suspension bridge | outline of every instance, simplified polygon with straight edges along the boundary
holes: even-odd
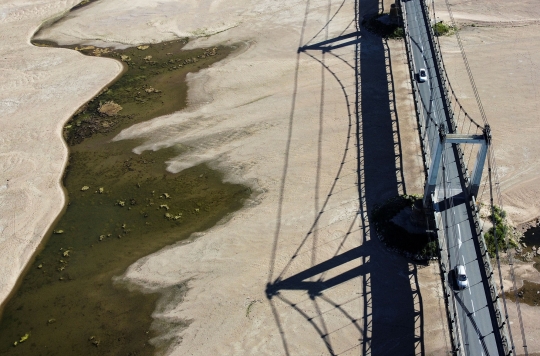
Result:
[[[492,267],[476,202],[481,189],[483,171],[485,184],[482,189],[489,190],[492,216],[495,202],[500,203],[500,192],[495,181],[495,165],[493,152],[491,148],[491,133],[458,32],[457,38],[482,119],[482,123],[478,123],[464,110],[452,88],[446,73],[438,39],[433,31],[434,5],[428,6],[424,0],[402,0],[401,7],[408,60],[417,116],[426,179],[424,194],[424,207],[434,224],[439,246],[439,262],[453,353],[457,355],[515,355],[515,347],[511,333],[504,291],[499,289],[495,280],[498,274],[502,286],[499,255],[496,250],[497,272]],[[454,268],[459,265],[464,266],[470,286],[462,290],[457,288]],[[527,349],[518,305],[518,313],[525,353]],[[420,69],[426,70],[426,78],[418,78]],[[451,21],[454,22],[451,10],[448,6]],[[510,253],[509,260],[512,271],[512,257]],[[506,237],[495,236],[495,241]]]
[[[424,345],[424,310],[416,265],[388,252],[376,237],[380,237],[371,225],[370,214],[385,199],[406,194],[402,149],[391,58],[388,42],[361,25],[384,13],[384,2],[375,0],[358,0],[351,3],[343,1],[333,14],[328,10],[326,23],[304,39],[304,29],[299,41],[287,148],[271,260],[265,292],[277,326],[286,356],[294,353],[296,329],[288,334],[286,318],[292,314],[304,319],[306,327],[316,333],[328,355],[371,354],[421,355],[429,354]],[[510,324],[498,250],[489,251],[484,238],[484,221],[479,218],[479,202],[489,197],[492,217],[496,205],[502,206],[490,128],[458,33],[456,35],[478,105],[481,118],[477,121],[464,110],[447,76],[438,38],[433,31],[435,15],[432,0],[397,0],[391,12],[402,20],[425,177],[423,208],[428,225],[427,234],[438,242],[438,263],[450,341],[444,346],[452,355],[517,355],[518,348],[528,355],[519,302],[516,298],[517,318],[512,323],[519,326],[521,345],[515,345]],[[295,156],[289,144],[294,136],[297,97],[303,94],[299,71],[301,57],[315,61],[321,68],[317,149],[311,151],[317,164],[313,212],[306,207],[306,216],[314,216],[303,234],[287,233],[285,197]],[[322,169],[325,125],[325,93],[329,79],[337,85],[346,108],[343,125],[348,128],[343,143],[343,153],[333,175]],[[354,18],[332,38],[329,27],[345,5],[354,6]],[[347,204],[354,204],[354,216],[344,220],[332,218],[329,212]],[[463,265],[468,276],[469,288],[458,288],[454,269]],[[507,255],[513,290],[517,290],[514,275],[512,254],[510,249]],[[304,25],[308,22],[311,5],[307,2]],[[503,239],[508,247],[508,236],[498,236],[495,231],[494,240]],[[417,78],[421,68],[425,70],[426,78]],[[446,4],[454,26],[451,8]],[[490,252],[496,255],[493,266]],[[318,183],[327,178],[327,186]],[[313,343],[314,350],[322,350]]]

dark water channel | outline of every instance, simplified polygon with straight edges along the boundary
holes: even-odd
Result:
[[[533,228],[529,228],[524,234],[524,238],[523,236],[522,242],[525,242],[528,247],[530,247],[535,246],[536,248],[540,247],[540,227],[531,227]]]
[[[151,328],[153,312],[159,295],[130,291],[125,286],[113,284],[113,277],[122,274],[128,266],[140,258],[188,237],[191,233],[207,229],[232,212],[240,208],[251,192],[244,186],[223,182],[221,174],[205,165],[200,165],[176,174],[166,172],[166,160],[181,154],[190,147],[173,147],[156,151],[146,151],[139,155],[131,152],[140,142],[131,141],[110,142],[120,130],[133,124],[182,109],[185,105],[187,87],[185,81],[186,74],[204,68],[228,55],[233,48],[216,48],[182,51],[186,39],[166,43],[118,51],[90,47],[76,48],[84,54],[106,56],[123,60],[127,70],[118,80],[80,110],[65,126],[64,135],[70,147],[69,163],[63,182],[67,190],[68,205],[43,249],[35,258],[18,289],[5,306],[0,324],[0,355],[150,355],[157,349],[148,342],[158,331]],[[42,41],[39,45],[52,45]]]
[[[540,227],[536,226],[528,229],[524,234],[524,236],[521,241],[526,244],[527,248],[524,248],[524,251],[528,252],[532,252],[532,248],[535,248],[537,251],[540,246]],[[536,255],[538,256],[533,257],[533,262],[534,262],[533,266],[540,272],[540,255]]]
[[[524,279],[523,284],[514,294],[514,291],[507,292],[506,295],[510,300],[515,301],[516,294],[521,303],[525,303],[531,306],[540,306],[540,284],[525,280]],[[527,247],[521,246],[523,253],[531,253],[538,250],[540,247],[540,227],[536,226],[528,229],[524,234],[524,236],[520,241],[525,243]],[[540,255],[535,255],[532,259],[534,267],[540,272]]]

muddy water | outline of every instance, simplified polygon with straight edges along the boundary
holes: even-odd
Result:
[[[530,247],[535,246],[536,248],[540,247],[540,227],[533,227],[529,229],[524,233],[524,237],[521,242],[525,242],[528,247]]]
[[[6,305],[0,323],[0,354],[22,355],[148,355],[157,351],[148,341],[155,335],[151,315],[155,308],[158,295],[131,291],[113,283],[113,277],[122,274],[125,268],[140,258],[187,237],[194,232],[207,229],[232,212],[240,208],[251,192],[245,186],[223,183],[221,174],[202,164],[175,175],[165,171],[165,160],[180,155],[189,147],[177,147],[134,154],[130,151],[141,142],[132,141],[110,142],[112,138],[123,128],[142,121],[179,110],[185,106],[186,91],[185,76],[188,72],[199,70],[225,57],[233,49],[221,48],[180,51],[185,42],[181,40],[158,45],[115,51],[93,48],[79,49],[83,54],[108,56],[124,60],[127,70],[123,76],[80,110],[65,127],[64,135],[70,147],[70,157],[64,180],[69,202],[65,213],[54,227],[55,231],[30,267],[19,288]]]
[[[524,253],[529,252],[533,252],[533,247],[536,252],[539,247],[540,249],[540,227],[531,227],[524,233],[524,237],[521,241],[525,243],[527,247],[523,249]],[[540,272],[540,255],[536,255],[533,259],[533,266]]]

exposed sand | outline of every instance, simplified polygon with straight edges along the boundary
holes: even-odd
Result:
[[[192,48],[220,43],[241,43],[238,54],[190,77],[189,109],[131,127],[116,138],[146,137],[148,142],[137,150],[158,148],[180,143],[191,147],[189,153],[172,160],[168,168],[175,172],[205,160],[226,172],[228,179],[251,185],[258,194],[244,210],[191,243],[167,248],[132,265],[123,278],[145,289],[159,290],[188,281],[189,290],[182,301],[165,302],[154,317],[166,320],[191,320],[191,325],[180,333],[166,336],[179,342],[170,350],[172,354],[209,355],[298,354],[302,355],[335,354],[405,354],[423,351],[429,355],[446,354],[449,349],[445,318],[436,264],[417,271],[407,261],[386,251],[370,230],[366,218],[372,206],[398,193],[422,192],[421,162],[402,42],[390,42],[392,65],[397,98],[400,135],[393,135],[395,116],[389,109],[384,47],[376,37],[363,33],[360,55],[361,99],[360,151],[356,148],[354,54],[352,45],[322,55],[320,50],[297,54],[297,48],[354,31],[354,3],[325,1],[200,1],[180,5],[175,1],[111,1],[94,3],[41,34],[62,43],[114,44],[118,46],[166,40],[181,36],[218,33],[189,43]],[[2,190],[0,247],[20,249],[2,269],[10,279],[0,289],[5,295],[64,202],[58,184],[66,154],[60,135],[62,123],[119,71],[120,65],[110,60],[85,57],[71,51],[34,48],[27,41],[40,21],[74,4],[58,9],[46,2],[26,8],[7,4],[6,19],[1,26],[10,27],[2,68],[14,68],[6,74],[21,73],[1,88],[3,110],[18,123],[1,135],[9,157],[16,157],[25,147],[25,160],[2,172],[14,172],[7,188]],[[514,28],[468,28],[461,33],[493,129],[505,202],[513,220],[521,223],[538,215],[538,191],[533,191],[539,162],[534,137],[539,124],[534,82],[535,57],[526,54],[531,42],[538,44],[537,26]],[[456,5],[455,16],[469,22],[468,13],[478,15],[477,6],[496,7],[501,13],[484,21],[537,19],[533,3],[501,9],[508,2],[483,0]],[[445,46],[445,57],[454,86],[466,93],[467,77],[458,68],[460,58],[449,39]],[[352,260],[333,259],[334,267],[313,271],[310,267],[356,248]],[[270,299],[265,296],[266,282],[274,283],[278,276],[291,282]],[[361,13],[376,13],[378,1],[360,1]],[[399,136],[404,161],[395,160],[394,145]],[[516,117],[529,128],[523,133],[511,126]],[[522,51],[522,65],[512,57],[516,48]],[[529,343],[529,351],[540,351],[540,345]],[[35,132],[23,146],[24,133]],[[54,124],[38,120],[55,116]],[[310,298],[308,290],[323,290]],[[513,68],[512,81],[508,81],[508,68]],[[473,102],[464,96],[464,103],[472,108]],[[34,236],[32,241],[21,241],[22,236]],[[413,317],[420,311],[423,323]],[[423,347],[417,340],[423,330]],[[46,165],[49,175],[39,174]],[[358,189],[365,199],[358,202]],[[362,172],[357,176],[357,158]],[[396,175],[396,165],[405,172]],[[30,200],[22,205],[20,196]]]
[[[64,204],[64,196],[59,183],[67,157],[67,152],[61,133],[63,125],[78,107],[90,99],[121,71],[121,66],[114,60],[85,57],[73,51],[34,47],[28,41],[43,21],[60,14],[74,5],[78,1],[34,1],[30,2],[0,1],[0,78],[0,117],[1,123],[0,146],[0,257],[0,301],[4,300],[13,287],[28,261],[39,245],[51,224],[60,212]]]

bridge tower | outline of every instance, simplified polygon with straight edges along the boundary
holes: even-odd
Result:
[[[439,126],[439,139],[436,145],[435,151],[432,157],[431,164],[428,170],[428,178],[426,182],[423,202],[425,207],[427,206],[431,197],[435,190],[440,169],[440,165],[442,160],[442,154],[446,143],[457,144],[477,144],[481,145],[477,155],[476,160],[472,174],[468,182],[467,193],[471,196],[477,197],[479,190],[483,170],[489,147],[491,143],[491,133],[489,124],[485,126],[481,135],[450,134],[446,132],[446,128],[443,124]]]

